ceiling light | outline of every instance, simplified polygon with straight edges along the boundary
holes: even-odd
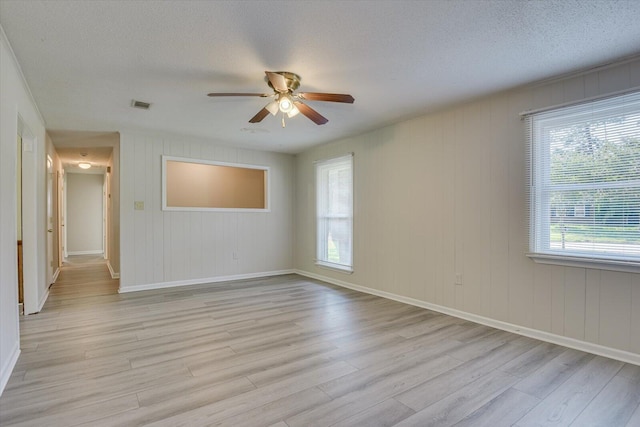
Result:
[[[288,95],[281,95],[278,102],[279,102],[279,109],[284,113],[288,113],[292,110],[294,106],[292,101]]]
[[[275,116],[277,114],[279,107],[278,101],[274,100],[265,107],[271,114]]]
[[[289,118],[291,118],[295,116],[301,112],[299,110],[294,104],[291,109],[287,114]]]
[[[78,167],[80,167],[82,169],[87,169],[91,168],[92,165],[90,163],[86,162],[80,162],[79,164],[78,162]]]

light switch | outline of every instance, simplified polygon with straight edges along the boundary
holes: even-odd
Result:
[[[455,284],[458,285],[462,285],[463,283],[462,273],[456,273],[455,278]]]
[[[134,209],[137,210],[144,210],[144,201],[134,201]]]

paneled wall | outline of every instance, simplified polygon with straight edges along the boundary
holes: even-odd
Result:
[[[640,359],[640,274],[536,264],[524,255],[528,249],[526,185],[526,140],[520,112],[605,94],[640,86],[640,59],[587,73],[501,93],[358,136],[317,147],[298,155],[296,163],[296,270],[374,292],[481,317],[486,320],[528,328],[548,336],[556,336],[604,346]],[[313,160],[354,151],[355,187],[354,252],[354,273],[349,275],[318,267],[314,263],[315,238]],[[462,285],[454,285],[456,274],[462,274]]]
[[[121,223],[121,287],[123,291],[242,277],[291,271],[293,267],[293,226],[294,158],[290,155],[239,149],[217,145],[211,141],[197,140],[180,137],[155,136],[128,132],[121,132]],[[166,155],[227,162],[269,166],[271,175],[271,212],[182,212],[161,210],[161,155]],[[134,201],[144,202],[144,210],[134,210]]]
[[[1,393],[20,353],[19,336],[17,273],[17,201],[16,188],[17,135],[22,135],[31,145],[23,155],[23,162],[27,176],[23,181],[25,192],[23,199],[23,244],[25,260],[25,310],[29,313],[38,311],[39,304],[45,300],[48,287],[45,270],[46,255],[44,239],[40,238],[46,234],[46,213],[45,198],[37,195],[45,195],[45,132],[44,123],[26,85],[18,64],[2,29],[0,28],[0,112],[0,333],[0,389]]]

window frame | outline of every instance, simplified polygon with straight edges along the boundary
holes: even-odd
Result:
[[[540,150],[550,150],[550,140],[543,133],[554,126],[548,124],[544,126],[544,118],[539,122],[535,121],[538,115],[544,115],[544,113],[566,111],[563,117],[546,118],[551,122],[569,121],[572,116],[590,117],[591,111],[579,112],[580,107],[587,109],[596,104],[593,108],[601,107],[601,101],[614,102],[620,100],[619,105],[610,107],[615,110],[624,110],[629,103],[637,104],[637,98],[640,93],[637,89],[597,98],[591,98],[578,103],[565,104],[535,111],[525,112],[521,114],[526,121],[528,158],[528,173],[529,205],[528,210],[529,252],[525,254],[538,263],[638,273],[640,269],[640,260],[635,256],[628,257],[623,254],[607,255],[604,251],[591,253],[587,251],[564,252],[555,250],[551,247],[550,227],[552,212],[550,208],[550,196],[542,195],[563,188],[575,190],[588,189],[608,189],[621,188],[617,181],[611,182],[600,181],[586,184],[551,184],[551,157]],[[633,95],[630,101],[625,100],[625,95]],[[590,208],[583,204],[585,214]],[[600,116],[605,117],[605,114],[599,111]]]
[[[347,154],[315,161],[314,166],[315,190],[315,220],[316,224],[315,235],[316,250],[314,262],[317,266],[349,274],[353,273],[354,234],[354,153],[347,153]],[[348,161],[351,174],[350,203],[350,213],[339,215],[329,215],[320,212],[322,205],[321,197],[326,196],[326,190],[323,195],[321,189],[322,181],[320,177],[321,169],[344,164]],[[327,259],[323,259],[323,254],[328,254],[328,250],[323,244],[327,236],[326,228],[322,228],[321,219],[346,219],[349,224],[349,239],[350,243],[349,252],[350,264],[344,264],[332,262]]]

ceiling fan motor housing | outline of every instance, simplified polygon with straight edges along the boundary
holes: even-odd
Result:
[[[290,93],[296,90],[300,86],[301,78],[300,76],[294,73],[285,71],[277,71],[273,73],[283,76],[286,82],[287,87]],[[272,89],[277,90],[273,86],[270,80],[265,76],[265,80]]]

